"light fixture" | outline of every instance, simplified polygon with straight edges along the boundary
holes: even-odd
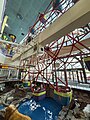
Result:
[[[9,28],[9,26],[6,22],[5,26]]]
[[[17,13],[16,17],[21,20],[23,20],[23,16],[19,13]]]
[[[4,18],[2,25],[1,31],[1,35],[0,38],[2,36],[4,29],[6,25],[7,19],[8,21],[8,17],[7,14]]]

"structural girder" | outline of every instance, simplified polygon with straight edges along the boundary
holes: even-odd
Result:
[[[80,1],[76,3],[78,4],[76,4],[60,17],[52,24],[45,30],[41,33],[35,38],[34,39],[34,40],[36,43],[37,44],[40,46],[45,46],[45,45],[50,43],[55,40],[56,40],[72,31],[75,29],[85,25],[90,22],[90,0],[80,0]],[[35,43],[31,41],[24,49],[22,47],[20,51],[22,51],[18,54],[15,54],[12,59],[13,60],[18,59],[16,58],[21,57],[21,59],[23,59],[27,58],[36,53],[38,53],[33,51],[33,47],[31,47],[35,45]],[[32,45],[29,45],[30,44]]]

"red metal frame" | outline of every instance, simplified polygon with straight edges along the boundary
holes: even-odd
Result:
[[[47,81],[46,82],[50,84],[56,91],[57,91],[61,90],[59,89],[59,85],[58,83],[59,81],[64,84],[65,88],[65,90],[68,86],[68,82],[67,71],[66,71],[68,66],[70,65],[73,60],[73,59],[77,59],[74,57],[79,56],[81,56],[90,55],[90,49],[86,46],[83,44],[82,44],[80,40],[85,37],[89,32],[90,34],[90,29],[85,33],[81,32],[80,29],[83,29],[84,31],[84,27],[77,29],[77,33],[75,33],[75,31],[72,32],[63,37],[58,39],[59,40],[56,40],[49,45],[47,46],[45,46],[44,53],[42,56],[31,57],[23,60],[20,61],[22,61],[20,66],[21,66],[27,69],[27,71],[25,72],[27,72],[22,80],[26,78],[24,77],[28,76],[26,75],[33,76],[32,79],[34,79],[35,82],[38,82],[39,77],[41,76],[45,81],[43,81],[43,82]],[[71,46],[71,49],[69,53],[67,54],[69,55],[66,55],[58,56],[62,50],[63,47],[68,46],[68,42]],[[61,69],[61,68],[65,69],[63,70],[64,72],[65,80],[64,80],[59,77],[57,77],[57,70]],[[50,78],[53,72],[54,74],[55,72],[55,79],[56,85],[53,84],[55,83],[50,82]],[[77,43],[82,46],[86,49],[87,49],[88,53],[87,53],[83,50],[80,49],[76,46],[74,45]],[[29,59],[29,64],[31,64],[35,65],[34,70],[32,68],[30,69],[25,66],[27,66],[27,62]],[[56,13],[56,11],[52,9],[51,11],[47,11],[49,7],[49,5],[44,12],[44,14],[46,14],[50,12],[51,12],[53,15],[55,11]],[[34,28],[38,22],[40,22],[40,20],[38,17],[35,23],[35,24],[30,28]],[[79,51],[76,55],[76,53],[73,53],[73,49],[75,48]],[[58,68],[56,67],[57,61],[58,59],[59,61],[60,66]],[[45,23],[45,28],[44,28],[45,30],[46,26],[48,23],[48,19],[52,16],[51,13],[47,20],[47,23],[46,25]],[[39,28],[42,29],[43,29],[43,27],[42,25],[40,26],[36,29],[38,32]],[[54,65],[54,70],[51,68],[50,67],[53,63]],[[35,89],[34,89],[35,87],[35,83],[34,85],[34,86],[32,90],[34,93]],[[28,33],[28,37],[30,34],[30,30],[32,29],[30,29]],[[50,3],[51,6],[52,2],[52,0]],[[65,0],[62,0],[61,3],[64,1]],[[64,11],[65,13],[66,9],[66,7]],[[51,20],[49,24],[52,22]],[[81,74],[80,72],[80,76],[82,76]],[[54,47],[55,49],[53,52]],[[71,60],[69,59],[72,58]],[[78,36],[78,40],[77,38]],[[79,60],[78,62],[80,62]]]
[[[35,29],[35,33],[38,33],[36,35],[34,34],[34,37],[36,37],[41,32],[43,32],[41,31],[43,29],[43,30],[46,29],[46,27],[50,24],[51,24],[54,19],[57,19],[60,16],[65,13],[67,10],[69,10],[73,5],[72,6],[69,6],[72,3],[72,0],[70,2],[68,2],[68,4],[66,5],[66,1],[65,0],[61,0],[57,7],[60,5],[61,5],[61,7],[63,6],[63,10],[62,11],[56,10],[53,8],[53,0],[51,0],[50,4],[47,7],[43,13],[40,13],[45,15],[49,14],[48,17],[47,16],[46,23],[45,24],[43,24],[40,21],[39,15],[37,16],[36,22],[34,24],[32,27],[30,27],[29,31],[28,31],[28,34],[26,39],[27,41],[27,38],[30,36],[31,30],[32,28]],[[41,23],[37,28],[35,28],[39,22]],[[58,11],[59,14],[56,14],[57,12]],[[52,6],[52,8],[50,9],[51,6]],[[52,17],[54,18],[52,19]],[[61,15],[60,14],[61,13]],[[54,17],[53,16],[54,16]],[[50,19],[51,19],[51,20]]]

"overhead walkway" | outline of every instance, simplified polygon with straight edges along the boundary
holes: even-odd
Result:
[[[45,45],[50,43],[55,40],[58,39],[63,36],[77,28],[78,28],[85,25],[90,22],[90,0],[80,0],[80,1],[76,3],[78,4],[76,4],[70,9],[60,17],[52,24],[45,30],[37,36],[34,40],[39,46],[45,46]],[[23,49],[23,46],[20,50],[20,53],[19,54],[15,54],[12,59],[12,60],[16,60],[17,58],[21,57],[21,59],[24,59],[29,57],[33,54],[35,54],[33,50],[33,47],[35,43],[31,41],[26,47],[26,48]]]
[[[74,89],[78,89],[78,90],[85,90],[85,91],[90,91],[90,84],[85,84],[85,83],[79,83],[76,81],[76,82],[72,82],[71,80],[68,81],[68,84],[70,88],[72,88],[72,89],[74,88]],[[58,84],[59,86],[63,86],[63,84],[59,82]],[[42,82],[42,80],[39,79],[38,82]],[[44,83],[48,83],[46,81],[43,81]],[[53,82],[51,82],[51,84],[54,84]],[[52,81],[52,80],[51,80]]]
[[[59,55],[57,56],[59,57],[63,55],[65,55],[69,53],[70,53],[70,52],[72,48],[72,46],[65,46],[67,47],[63,47]],[[78,43],[75,44],[76,48],[75,49],[75,46],[72,51],[73,52],[75,52],[79,50],[77,48],[82,49],[84,49],[84,46],[82,46]],[[90,47],[90,38],[88,39],[84,39],[86,40],[81,41],[82,44],[88,47]]]
[[[62,47],[62,48],[57,57],[59,57],[67,55],[71,52],[72,47],[73,46],[70,45],[66,46]],[[76,47],[73,47],[72,53],[73,52],[78,52],[78,49],[77,48],[81,49],[80,50],[84,49],[84,46],[83,46],[78,43],[75,44]],[[90,47],[90,38],[83,40],[79,43],[81,43],[86,46],[89,47]],[[56,51],[52,52],[54,53],[49,52],[47,53],[51,56],[53,56]]]

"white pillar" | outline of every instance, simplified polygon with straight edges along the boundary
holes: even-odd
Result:
[[[1,30],[1,26],[4,14],[5,10],[6,2],[6,0],[0,0],[0,32]]]

